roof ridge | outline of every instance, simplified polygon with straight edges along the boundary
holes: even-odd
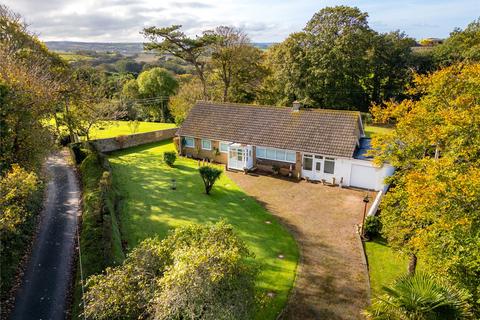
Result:
[[[228,106],[255,107],[268,108],[276,108],[291,109],[290,107],[284,106],[269,105],[253,104],[244,103],[228,102],[221,102],[201,100],[196,100],[196,104],[202,103],[201,104],[215,105]],[[304,108],[300,110],[303,111],[309,111],[320,112],[318,111],[327,112],[350,113],[356,114],[360,116],[361,112],[357,110],[344,110],[340,109],[320,108],[315,108],[311,107],[313,108]]]

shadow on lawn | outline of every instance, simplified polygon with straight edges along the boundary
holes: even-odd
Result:
[[[189,159],[179,159],[172,169],[159,162],[156,166],[155,162],[160,161],[158,154],[149,155],[148,149],[169,144],[171,142],[163,142],[121,151],[112,155],[113,178],[115,184],[125,197],[124,205],[122,209],[122,224],[130,236],[129,245],[133,246],[146,237],[156,236],[165,237],[169,229],[182,224],[193,222],[199,223],[216,222],[222,219],[233,225],[237,233],[262,260],[257,259],[258,262],[268,266],[269,271],[282,271],[292,263],[296,263],[297,259],[296,244],[275,218],[264,209],[262,205],[239,189],[228,178],[215,185],[210,196],[205,194],[203,183],[199,174],[197,164]],[[177,189],[171,191],[171,179],[176,179]],[[284,255],[284,259],[278,259],[279,254]],[[271,224],[264,223],[269,220]],[[144,152],[140,157],[139,152]],[[190,165],[185,164],[191,161]]]

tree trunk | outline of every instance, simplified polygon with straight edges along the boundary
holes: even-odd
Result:
[[[70,137],[70,141],[71,143],[75,142],[75,139],[71,121],[69,109],[69,103],[68,96],[66,96],[65,99],[65,111],[67,118],[67,125],[69,132]]]
[[[408,268],[408,272],[410,275],[414,275],[416,270],[417,264],[417,258],[416,254],[412,253],[410,256],[410,258]]]
[[[207,87],[206,80],[204,74],[203,68],[201,68],[196,64],[195,63],[195,68],[197,72],[197,74],[200,80],[202,85],[203,94],[203,98],[206,102],[208,100],[207,93]]]

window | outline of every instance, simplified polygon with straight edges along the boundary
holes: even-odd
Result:
[[[256,157],[266,159],[279,161],[286,162],[295,163],[296,159],[296,153],[291,151],[282,150],[282,149],[269,148],[257,147],[256,150]]]
[[[274,159],[278,160],[283,161],[285,160],[285,155],[286,155],[285,151],[277,150],[276,153],[276,158]]]
[[[259,158],[266,158],[266,150],[265,148],[257,147],[256,150],[256,156]]]
[[[243,161],[243,149],[237,149],[237,160],[239,161]]]
[[[321,162],[318,162],[318,160],[315,164],[315,169],[317,172],[321,172]]]
[[[312,155],[304,155],[303,160],[303,169],[306,170],[311,171],[313,167],[313,159]]]
[[[273,149],[266,149],[266,157],[267,159],[276,160],[275,154],[275,150]]]
[[[185,147],[187,147],[194,148],[195,146],[194,138],[190,137],[185,137],[184,139]]]
[[[286,161],[289,162],[295,162],[296,160],[296,153],[294,152],[286,152]]]
[[[230,143],[228,142],[220,142],[219,145],[219,151],[223,153],[228,153],[228,148]]]
[[[211,140],[203,139],[201,141],[202,149],[205,150],[209,150],[213,149],[211,147]]]
[[[324,173],[330,174],[334,174],[335,163],[335,159],[333,158],[325,158],[324,165]]]

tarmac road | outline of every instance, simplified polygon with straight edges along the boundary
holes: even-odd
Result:
[[[75,251],[75,235],[80,213],[80,191],[77,177],[72,167],[68,162],[69,156],[68,150],[64,150],[50,156],[46,164],[49,177],[46,200],[37,236],[33,246],[32,253],[24,274],[21,286],[17,292],[14,307],[9,318],[15,320],[57,320],[66,318],[66,312],[69,306],[67,298],[71,285],[71,276]]]

